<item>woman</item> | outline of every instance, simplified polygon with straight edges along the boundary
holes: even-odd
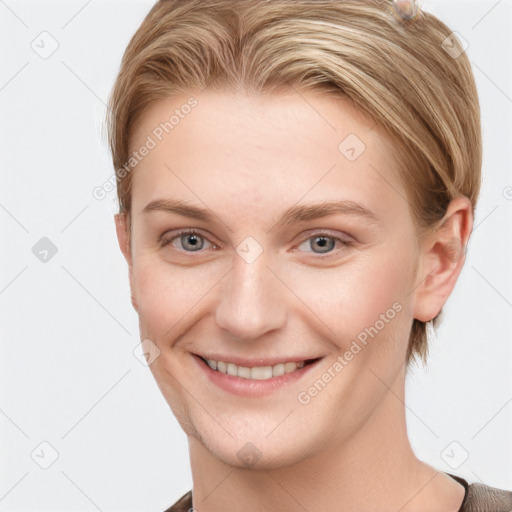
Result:
[[[407,437],[404,395],[406,369],[415,358],[427,360],[427,326],[436,321],[462,270],[480,184],[481,152],[480,111],[470,64],[457,39],[442,22],[408,2],[293,0],[159,0],[129,43],[110,100],[109,130],[121,212],[115,217],[119,245],[128,263],[133,305],[138,314],[143,348],[159,388],[188,437],[193,489],[168,511],[290,511],[511,511],[512,492],[476,484],[436,469],[416,458]]]

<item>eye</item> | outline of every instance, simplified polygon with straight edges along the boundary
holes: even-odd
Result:
[[[206,250],[209,243],[211,249],[219,249],[217,245],[212,243],[200,232],[193,230],[183,230],[177,233],[164,233],[160,238],[160,244],[162,248],[169,245],[180,252],[186,252],[191,253]],[[309,247],[310,251],[306,249],[305,252],[311,252],[318,255],[325,255],[326,258],[331,256],[335,251],[336,245],[341,246],[340,250],[351,246],[353,242],[347,239],[347,240],[336,237],[324,232],[315,233],[301,243],[298,247]]]
[[[166,237],[162,234],[160,245],[163,247],[170,245],[182,252],[199,252],[204,248],[206,244],[210,244],[215,248],[216,248],[215,244],[212,244],[200,233],[196,231],[185,230],[180,232],[171,234],[174,236]],[[176,245],[180,245],[182,247],[176,247]]]
[[[313,251],[305,251],[321,255],[326,254],[328,258],[333,253],[337,243],[341,244],[341,248],[347,248],[352,245],[352,241],[347,239],[347,241],[323,232],[314,234],[299,245],[298,247],[309,247]]]

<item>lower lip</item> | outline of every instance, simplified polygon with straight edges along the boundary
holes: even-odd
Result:
[[[292,384],[296,382],[309,372],[321,359],[306,365],[302,368],[286,374],[268,379],[262,380],[250,379],[242,378],[222,373],[212,369],[198,356],[193,355],[193,356],[200,368],[213,383],[222,389],[235,395],[246,397],[259,397],[269,395],[280,389]]]

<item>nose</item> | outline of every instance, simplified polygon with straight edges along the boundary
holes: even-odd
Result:
[[[234,260],[233,267],[225,279],[215,317],[218,326],[243,341],[251,341],[283,326],[286,320],[286,310],[284,285],[275,274],[275,270],[269,268],[267,259],[264,252],[255,261],[248,263],[236,253]]]

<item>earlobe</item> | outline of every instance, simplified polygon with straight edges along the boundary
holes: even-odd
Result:
[[[420,261],[420,270],[417,275],[414,310],[414,318],[426,322],[436,317],[452,292],[465,261],[465,252],[473,224],[472,204],[467,197],[459,197],[451,201],[444,217],[440,223],[427,234],[421,244]]]

